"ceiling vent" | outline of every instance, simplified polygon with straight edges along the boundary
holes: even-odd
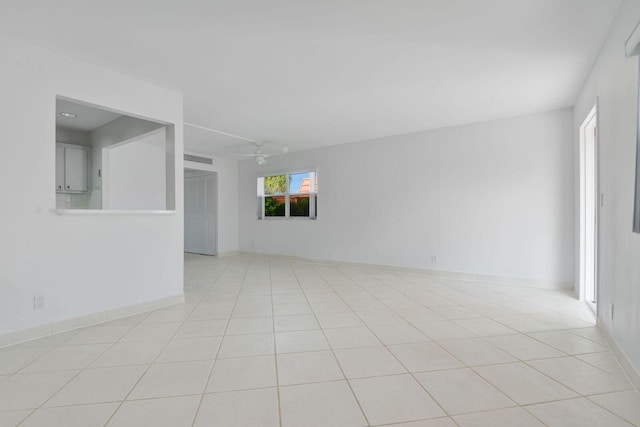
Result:
[[[213,160],[212,157],[202,155],[188,154],[184,153],[184,160],[187,161],[204,164],[211,165],[213,164]]]

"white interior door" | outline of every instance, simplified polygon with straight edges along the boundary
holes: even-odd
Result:
[[[217,174],[213,173],[209,173],[204,175],[185,177],[185,187],[184,194],[185,198],[184,207],[184,217],[185,225],[184,229],[185,247],[185,252],[213,255],[217,255]]]

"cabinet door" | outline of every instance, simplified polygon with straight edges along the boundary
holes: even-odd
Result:
[[[63,185],[65,185],[64,181],[65,177],[64,169],[65,171],[65,164],[64,147],[56,143],[56,183],[55,181],[56,188],[56,192],[60,192],[64,191]]]
[[[65,163],[65,191],[73,191],[84,192],[88,191],[88,150],[83,148],[64,147]]]

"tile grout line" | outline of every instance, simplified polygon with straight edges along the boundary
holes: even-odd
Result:
[[[521,360],[522,364],[523,363],[532,369],[554,381],[570,390],[575,393],[580,397],[587,397],[593,394],[584,394],[573,388],[569,385],[564,383],[550,375],[532,365],[533,364],[528,363],[539,360],[549,360],[547,359],[538,359],[534,360],[526,360],[528,361]],[[617,390],[610,391],[604,393],[610,393],[622,391],[627,391],[633,389],[633,385],[629,382],[629,389]],[[564,358],[568,357],[576,361],[581,361],[574,356],[570,355]],[[605,372],[606,375],[613,376]],[[585,361],[581,363],[586,363]],[[595,394],[600,394],[599,392]]]
[[[101,352],[87,364],[84,368],[78,369],[78,372],[74,375],[53,393],[36,408],[33,411],[30,415],[22,420],[18,425],[18,426],[24,423],[25,421],[39,410],[43,408],[46,403],[48,402],[82,373],[87,370],[89,366],[110,349],[110,348],[119,341],[112,342]],[[57,345],[51,351],[59,347],[63,347],[62,343],[74,337],[78,334],[83,330],[89,328],[79,328],[77,333],[68,338]],[[44,372],[66,372],[75,371],[75,369],[70,370],[54,371],[41,371]],[[77,344],[78,346],[85,345],[99,345],[97,344]],[[35,360],[23,368],[23,369],[28,366],[35,362]],[[133,329],[137,324],[134,324],[129,330]],[[38,373],[37,371],[32,373]]]
[[[276,385],[276,390],[278,410],[278,425],[282,427],[283,420],[282,413],[282,407],[280,391],[280,386],[278,364],[278,353],[276,343],[275,313],[274,311],[273,288],[272,269],[271,262],[268,262],[269,272],[269,282],[272,318],[273,342],[274,354]]]
[[[248,259],[244,272],[242,281],[237,293],[233,307],[234,307],[230,314],[225,327],[225,330],[211,365],[208,376],[202,391],[200,399],[192,420],[191,426],[194,426],[200,411],[206,392],[208,386],[221,349],[223,345],[225,336],[230,324],[233,313],[237,304],[238,299],[241,293],[248,272],[253,261]],[[222,277],[231,264],[231,262],[229,262],[224,270],[219,277]],[[215,285],[214,283],[206,294],[208,294]]]
[[[476,335],[475,339],[479,339],[496,349],[507,354],[509,353],[502,350],[486,340],[487,337],[483,336],[479,336],[476,332],[471,331],[469,331],[475,335]],[[481,376],[481,378],[482,378],[486,381],[503,395],[513,402],[515,405],[519,405],[514,401],[506,393],[494,384],[485,378]],[[461,363],[468,369],[472,369],[475,373],[479,375],[476,371],[475,372],[474,366],[469,365],[460,360]],[[505,362],[505,364],[508,363],[515,363],[519,362],[526,363],[526,361],[524,361],[517,357],[513,355],[509,355],[515,358],[517,360],[514,362]],[[412,376],[413,378],[413,375],[399,359],[398,360],[398,361]],[[440,346],[443,350],[449,353],[455,358],[459,360],[459,358],[453,354],[452,354],[445,349]],[[413,300],[419,304],[421,303],[420,302],[407,295],[403,293],[405,296]],[[385,302],[379,301],[383,304],[388,306],[391,310],[395,312],[395,310],[384,303]],[[479,316],[482,318],[486,318],[492,320],[490,316]],[[483,366],[496,365],[503,364],[501,363],[497,363],[499,364],[480,365],[478,366]],[[550,377],[553,381],[565,386],[565,385]],[[424,388],[420,382],[414,377],[414,378],[422,388]],[[412,324],[413,323],[406,320],[408,319],[404,318],[402,318],[410,324]],[[433,343],[439,344],[436,340],[432,340]],[[433,398],[427,390],[425,388],[425,392],[426,392]],[[390,353],[397,359],[397,358],[393,352]],[[374,298],[378,299],[375,295],[371,294]],[[357,312],[353,312],[359,317],[360,317]],[[436,399],[433,399],[435,402],[439,404]],[[524,335],[526,334],[518,333],[518,335]],[[579,393],[576,393],[580,396],[584,396]],[[422,304],[421,305],[427,308],[427,309],[430,307],[427,307]],[[570,387],[566,386],[567,388],[572,389]],[[453,319],[447,319],[450,321]],[[531,368],[535,369],[535,368],[531,366]],[[562,330],[560,329],[555,329],[558,330]],[[537,359],[535,360],[539,360],[541,359]],[[442,370],[438,370],[436,371],[440,371]],[[446,410],[445,413],[447,413],[448,414]],[[403,317],[402,315],[399,316]],[[460,326],[463,327],[464,329],[464,326]],[[513,331],[516,332],[518,331]],[[443,340],[446,341],[448,340]]]
[[[328,346],[331,353],[336,364],[339,368],[344,378],[338,381],[344,381],[348,386],[352,396],[357,404],[364,419],[367,425],[371,426],[372,425],[367,416],[361,404],[354,391],[350,382],[345,373],[343,368],[339,362],[334,350],[331,346],[324,330],[315,311],[311,309],[314,317],[319,326],[321,332]],[[292,272],[299,284],[300,282],[299,277],[295,270],[295,268],[291,267]],[[308,298],[307,294],[303,289],[303,294],[307,302],[311,308],[312,307]],[[325,279],[321,277],[324,282],[329,286]],[[316,270],[316,269],[312,267],[315,272],[319,275]]]
[[[633,426],[633,422],[629,419],[620,414],[617,414],[608,408],[602,405],[598,402],[591,399],[590,397],[596,396],[601,394],[597,394],[593,395],[583,396],[582,398],[587,400],[592,403],[605,410],[611,414],[627,422]],[[631,390],[626,390],[624,391],[612,392],[606,393],[602,393],[605,394],[618,393],[623,392],[627,392]]]
[[[404,375],[408,374],[418,385],[432,400],[445,415],[451,419],[451,416],[433,396],[426,389],[417,379],[410,371],[399,359],[381,340],[382,347],[386,349],[386,350],[403,368],[406,372],[404,374],[388,375],[391,376]],[[371,333],[375,336],[375,334],[356,312],[354,313]],[[369,292],[373,298],[384,305],[388,307],[385,303],[379,300],[379,298]],[[348,306],[348,303],[339,295],[339,296]],[[347,377],[347,383],[348,381],[350,388],[351,386],[350,381]],[[390,310],[395,312],[391,307]],[[443,351],[448,352],[445,348]],[[452,357],[456,358],[455,355],[452,355]],[[414,421],[416,420],[410,420],[407,422]],[[435,343],[440,347],[440,344]],[[376,376],[377,379],[381,376]],[[340,274],[344,275],[341,271]],[[350,280],[347,276],[345,276]],[[323,278],[325,281],[327,280]],[[367,290],[363,288],[365,291]],[[357,395],[356,398],[357,401]],[[346,379],[346,374],[345,377]],[[354,395],[355,397],[355,392]]]
[[[142,379],[160,356],[180,329],[180,327],[178,327],[164,345],[159,351],[156,355],[154,359],[150,362],[142,375],[141,375],[133,386],[121,401],[115,410],[111,415],[104,425],[106,427],[111,421],[121,408],[124,403],[127,402],[127,399],[135,389]],[[172,396],[164,396],[161,398],[174,397]],[[194,308],[198,306],[200,303],[199,301]],[[184,321],[180,323],[184,324]]]
[[[388,310],[403,321],[402,325],[407,325],[414,329],[455,359],[462,360],[441,346],[441,341],[450,341],[450,339],[440,340],[434,340],[411,322],[402,311],[408,310],[412,307],[404,308],[398,304],[391,306],[387,304],[386,299],[396,298],[393,293],[399,294],[397,298],[405,298],[418,304],[418,307],[439,313],[439,312],[420,302],[421,295],[417,292],[421,285],[395,273],[375,277],[370,272],[366,271],[354,278],[354,272],[344,272],[338,267],[327,265],[316,266],[312,265],[310,269],[299,271],[293,263],[287,262],[287,271],[291,271],[295,278],[297,285],[311,309],[311,313],[324,337],[334,359],[341,371],[343,377],[342,381],[346,381],[350,388],[352,394],[356,400],[365,419],[367,418],[351,386],[350,381],[346,376],[336,356],[334,347],[330,345],[326,331],[333,329],[343,329],[353,327],[349,326],[334,328],[325,328],[320,325],[318,314],[310,298],[311,294],[324,294],[325,288],[327,294],[333,295],[350,310],[343,313],[350,313],[362,323],[361,327],[377,338],[382,346],[363,346],[354,348],[381,347],[385,348],[412,377],[433,400],[439,407],[440,405],[406,367],[388,347],[395,345],[405,345],[413,343],[403,343],[385,344],[373,330],[374,325],[367,323],[361,315],[362,310],[358,311],[354,310],[352,303],[361,299],[355,295],[348,295],[352,292],[361,292],[367,297],[362,299],[371,299],[378,302]],[[514,406],[523,409],[534,418],[538,419],[534,414],[529,412],[528,407],[555,402],[560,402],[578,399],[583,399],[612,414],[621,419],[626,419],[589,398],[598,395],[629,391],[634,389],[617,390],[591,395],[578,393],[567,385],[536,368],[531,363],[540,360],[549,360],[557,358],[570,358],[583,363],[614,378],[621,379],[599,367],[578,358],[582,354],[610,354],[610,348],[606,346],[606,350],[601,352],[597,351],[577,354],[568,354],[528,334],[515,329],[511,335],[526,337],[544,345],[554,348],[564,354],[563,356],[546,357],[524,360],[507,351],[502,349],[487,339],[494,337],[505,336],[504,334],[492,335],[483,335],[470,331],[474,335],[474,339],[478,339],[490,346],[515,358],[514,362],[495,363],[484,365],[471,366],[463,362],[461,368],[467,368],[508,397],[504,392],[477,372],[475,368],[483,366],[498,365],[510,363],[520,363],[577,394],[575,397],[565,398],[525,405],[520,405],[514,402],[518,406]],[[192,425],[194,424],[206,393],[206,389],[217,361],[225,337],[234,335],[227,335],[234,312],[243,294],[243,290],[251,292],[244,296],[249,297],[260,287],[246,287],[246,280],[251,268],[254,259],[250,257],[237,261],[245,266],[243,280],[238,288],[234,282],[232,288],[235,292],[235,301],[232,311],[225,319],[226,323],[225,330],[220,339],[220,343],[210,369],[207,382],[202,393],[188,396],[195,396],[200,395],[200,401],[194,415]],[[276,349],[276,327],[275,304],[277,295],[294,295],[293,288],[289,289],[285,287],[276,290],[274,286],[272,268],[272,259],[267,263],[269,270],[269,287],[270,291],[272,327],[274,342],[274,352],[276,375],[276,386],[278,398],[278,404],[279,424],[282,425],[282,410],[280,400],[280,390],[281,386],[278,375],[278,353]],[[450,302],[457,307],[473,311],[470,303],[459,302],[463,295],[473,298],[478,296],[470,292],[471,288],[461,286],[454,283],[447,284],[442,281],[434,280],[436,289],[428,288],[428,292],[449,301],[449,297],[454,297]],[[164,322],[143,322],[148,317],[144,317],[133,324],[117,341],[109,343],[95,343],[96,344],[110,344],[87,366],[81,369],[73,377],[41,404],[39,408],[34,409],[19,423],[23,423],[37,411],[41,408],[79,375],[91,369],[111,368],[144,365],[146,364],[124,365],[117,365],[105,367],[93,367],[92,365],[124,337],[130,330],[143,323],[151,325],[161,323],[171,323],[170,319]],[[220,273],[208,288],[199,285],[189,289],[185,282],[185,294],[188,294],[188,290],[192,291],[190,300],[186,301],[186,306],[192,306],[190,313],[199,308],[207,307],[207,296],[214,295],[215,291],[220,289],[215,288],[216,284],[224,273]],[[528,296],[521,298],[523,310],[527,304],[541,308],[542,312],[534,312],[535,315],[561,316],[579,321],[587,322],[573,315],[567,316],[558,312],[554,308],[560,306],[560,298],[557,302],[551,301],[546,306],[538,305],[539,296],[533,292]],[[185,317],[171,337],[160,350],[154,359],[129,392],[116,408],[107,422],[110,422],[151,366],[155,363],[170,342],[175,338],[178,332],[190,319]],[[596,344],[603,345],[594,339],[572,332],[578,329],[585,329],[585,334],[590,327],[577,327],[567,328],[559,324],[548,325],[553,328],[549,332],[565,332],[580,339]],[[57,348],[64,347],[66,342],[73,339],[74,334],[58,343],[47,351],[15,372],[7,376],[7,378],[19,374],[18,372],[35,362]],[[209,270],[209,264],[197,263],[200,268],[198,272],[190,274],[188,281],[195,278]],[[495,319],[496,315],[486,314],[486,310],[478,313],[478,318],[491,320],[509,328],[511,327]],[[492,289],[491,293],[497,298],[519,300],[507,292],[501,293]],[[301,279],[300,274],[310,270],[316,275],[309,281]],[[333,271],[337,272],[340,276],[345,278],[346,282],[331,283],[334,278]],[[505,305],[493,302],[489,299],[483,301],[483,305],[490,305],[500,309]],[[444,321],[451,322],[464,329],[470,330],[459,324],[457,319],[444,316]],[[522,316],[536,320],[532,315],[517,310],[515,316]],[[92,405],[104,402],[96,403],[74,404],[55,406],[59,407]],[[175,396],[162,396],[153,398],[132,399],[131,401],[160,399]],[[457,415],[464,415],[484,412],[488,412],[492,410],[483,410]],[[314,384],[332,381],[315,381],[310,383],[296,384],[294,385]],[[449,293],[443,291],[444,286],[449,286],[453,292]],[[325,284],[324,288],[315,280],[315,276]],[[394,375],[375,375],[367,378],[376,378]],[[271,387],[253,387],[245,390],[263,389]],[[247,317],[239,317],[239,319],[253,319],[257,316],[249,316]],[[439,369],[425,372],[442,372],[448,369]],[[233,263],[226,263],[224,271],[230,268]],[[164,363],[182,363],[178,359]],[[45,372],[66,372],[74,370],[66,370],[64,371],[42,371]],[[282,317],[291,316],[296,316],[296,314],[283,314]],[[286,353],[287,354],[306,353],[306,351]],[[91,327],[77,329],[78,333]],[[164,309],[150,311],[147,315],[159,311]],[[241,358],[235,357],[225,358],[219,360]],[[449,305],[438,305],[435,307],[446,307]],[[389,294],[385,294],[385,288],[389,290]],[[322,300],[314,301],[322,305]],[[457,424],[450,415],[448,418]],[[472,338],[460,338],[461,341]],[[572,313],[578,314],[577,308]],[[186,338],[203,338],[200,336]],[[246,333],[236,335],[252,335]],[[193,318],[191,321],[202,320]],[[555,319],[561,322],[562,318]],[[141,340],[132,342],[145,342]],[[280,304],[288,304],[286,301]],[[86,343],[87,346],[94,343]],[[355,271],[356,275],[361,272]],[[262,295],[258,292],[256,296]],[[305,331],[310,329],[301,329]],[[334,312],[326,312],[330,314]]]
[[[342,296],[341,296],[340,292],[336,292],[336,288],[332,288],[334,294],[335,294],[345,303],[350,307],[350,304],[346,302]],[[373,294],[365,289],[358,285],[358,286],[370,295],[374,295]],[[362,319],[358,314],[357,312],[353,311],[352,307],[351,310],[357,317],[359,317],[361,321]],[[519,331],[513,331],[517,333],[516,334],[520,335],[524,335],[526,336],[527,335]],[[480,317],[491,319],[492,316],[487,316],[481,315]],[[487,341],[485,339],[486,337],[481,336],[477,338],[481,338],[483,341]],[[305,296],[308,302],[309,304],[310,302],[310,301],[307,296],[305,291]],[[365,325],[365,326],[370,329],[370,324],[369,326],[366,322]],[[411,296],[404,295],[411,299],[416,300],[411,297]],[[492,345],[493,347],[493,344],[489,342],[487,342],[488,345]],[[395,310],[391,308],[391,312],[395,312]],[[409,324],[413,326],[412,323],[413,322],[408,322]],[[457,304],[455,305],[463,306],[465,305]],[[521,361],[517,356],[516,358],[517,360]],[[323,279],[326,283],[326,280],[323,276]],[[320,327],[322,328],[320,329],[324,331],[324,328]],[[463,363],[464,366],[469,366],[467,365]],[[406,321],[406,318],[404,318],[402,319]],[[474,332],[473,334],[477,336],[476,332],[475,334]],[[272,297],[272,303],[273,301],[273,295]],[[384,305],[388,307],[387,305],[383,303]],[[315,316],[315,311],[313,311],[313,312]],[[404,316],[400,315],[401,318]],[[374,296],[374,298],[376,298],[377,299],[378,298]],[[318,319],[316,315],[316,320]],[[451,321],[451,319],[447,319],[450,321]],[[562,329],[560,328],[555,328],[558,329]],[[275,333],[275,329],[274,327],[274,331]],[[326,336],[325,334],[325,338],[326,340]],[[424,306],[423,304],[420,305]],[[374,335],[376,335],[375,332]],[[434,342],[436,341],[434,340],[433,340]]]

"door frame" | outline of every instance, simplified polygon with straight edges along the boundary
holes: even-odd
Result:
[[[205,167],[201,168],[198,166],[193,167],[190,162],[189,166],[185,165],[184,167],[183,186],[187,179],[191,179],[203,176],[215,175],[215,243],[215,254],[210,256],[218,256],[219,250],[219,172],[210,168]],[[183,252],[186,249],[184,245],[185,228],[186,212],[183,210]],[[191,172],[197,173],[194,175],[188,176]],[[186,206],[183,202],[183,209],[186,210]],[[186,195],[186,192],[183,196],[183,199]],[[202,254],[206,256],[210,254]]]
[[[580,126],[579,139],[579,233],[579,297],[581,301],[585,301],[597,316],[598,311],[599,291],[598,275],[599,267],[599,208],[602,203],[602,196],[599,191],[599,182],[598,103],[597,100],[593,107],[587,115]],[[593,148],[587,147],[590,135],[586,131],[594,125],[593,142]],[[587,286],[589,273],[593,275],[593,296]],[[586,205],[592,200],[592,230],[587,230],[591,221],[589,217],[590,210]],[[593,258],[593,265],[588,265],[588,252],[592,252]],[[587,171],[588,164],[591,159],[592,167]],[[593,234],[591,244],[587,234]],[[592,189],[588,181],[588,178],[592,179]],[[591,193],[591,200],[588,194]],[[593,156],[589,159],[589,155]]]

